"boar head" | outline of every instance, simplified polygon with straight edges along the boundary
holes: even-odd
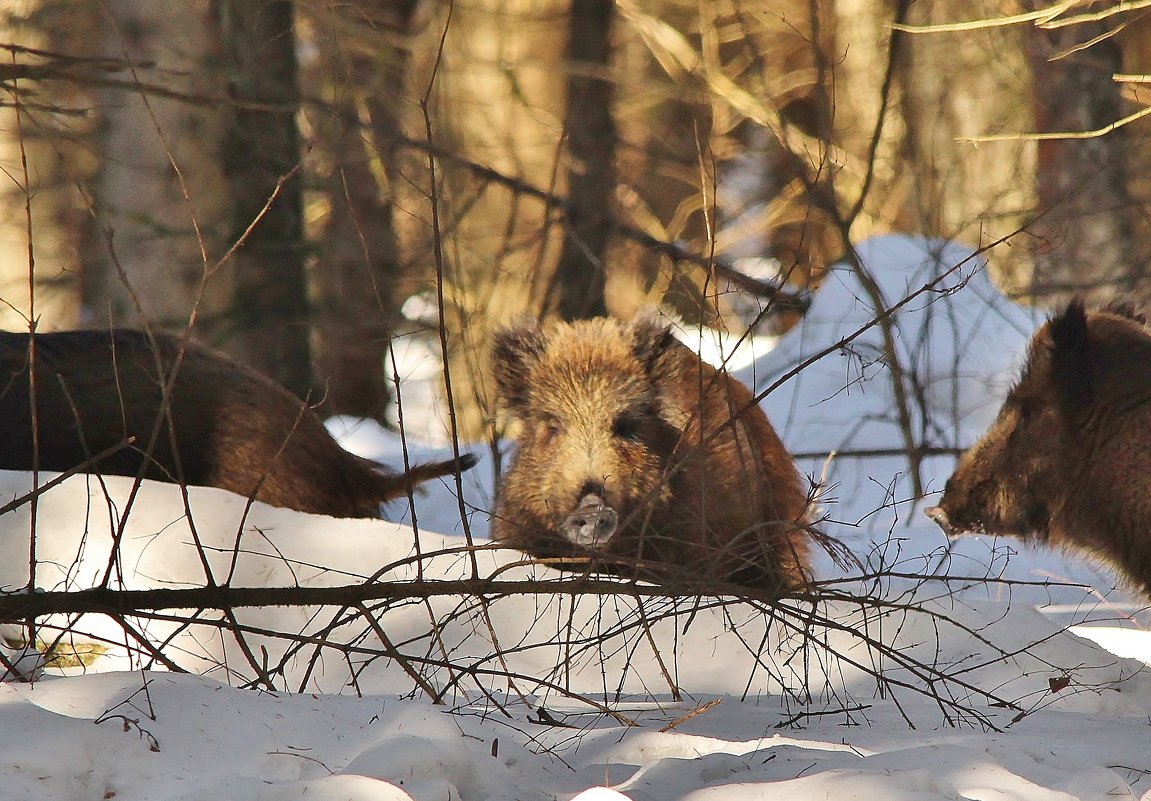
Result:
[[[520,324],[497,332],[493,348],[494,375],[503,406],[521,425],[515,460],[501,487],[502,513],[530,517],[547,536],[554,538],[557,554],[567,547],[591,548],[604,547],[620,529],[641,520],[669,493],[667,477],[670,456],[681,436],[675,422],[684,416],[667,390],[675,363],[674,349],[681,347],[667,326],[654,319],[642,317],[627,325],[606,318],[551,326]]]
[[[1098,383],[1100,365],[1096,361],[1083,303],[1075,302],[1047,323],[1033,336],[1021,377],[1010,391],[992,427],[960,459],[938,505],[924,510],[951,538],[969,532],[1005,535],[1023,539],[1048,539],[1052,516],[1076,491],[1075,483],[1085,415],[1090,411]]]

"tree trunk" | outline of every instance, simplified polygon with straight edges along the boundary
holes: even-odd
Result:
[[[102,88],[97,97],[99,169],[91,185],[97,214],[83,258],[83,299],[87,324],[98,327],[150,324],[176,330],[188,324],[194,308],[201,324],[197,332],[209,340],[227,300],[228,276],[222,272],[202,291],[207,264],[226,250],[230,204],[219,153],[228,113],[217,104],[193,103],[131,88],[133,73],[121,73],[129,88]],[[109,0],[91,4],[101,31],[103,56],[131,59],[140,82],[195,97],[219,97],[222,88],[218,66],[220,55],[210,1],[192,0],[163,4],[140,3],[133,0]]]
[[[563,232],[544,204],[507,184],[488,181],[459,159],[490,167],[515,181],[564,196],[566,177],[557,162],[564,115],[564,75],[557,62],[566,42],[566,0],[531,0],[511,5],[495,0],[441,6],[416,43],[410,93],[418,102],[428,93],[427,120],[419,102],[413,103],[406,127],[421,141],[430,133],[434,144],[457,158],[435,158],[433,182],[427,153],[410,152],[410,175],[421,177],[405,192],[402,234],[410,261],[422,265],[426,290],[443,290],[453,404],[458,428],[466,438],[486,439],[495,418],[494,390],[487,361],[489,334],[494,327],[524,313],[539,314],[560,249]],[[440,288],[434,286],[438,269],[444,274]],[[437,411],[446,422],[449,415],[446,407]]]
[[[392,381],[384,372],[384,360],[398,320],[397,289],[404,277],[392,215],[397,182],[404,180],[397,170],[395,142],[400,129],[399,110],[410,59],[402,41],[407,37],[416,2],[359,2],[353,13],[341,6],[308,10],[318,62],[304,72],[305,88],[328,101],[331,111],[308,115],[316,140],[313,149],[322,155],[320,185],[326,212],[317,232],[316,313],[317,374],[324,391],[321,412],[371,418],[384,423]]]
[[[314,392],[309,351],[309,313],[304,268],[301,181],[295,172],[301,160],[295,116],[299,104],[292,3],[287,0],[224,0],[219,4],[221,39],[227,51],[229,93],[236,107],[225,147],[224,166],[234,204],[232,231],[236,239],[244,238],[231,267],[236,282],[230,312],[233,333],[226,345],[236,356],[305,398]]]
[[[85,111],[92,103],[91,94],[65,81],[46,81],[24,78],[5,80],[0,88],[0,287],[0,329],[27,331],[33,316],[39,331],[73,327],[79,312],[79,256],[84,242],[86,213],[74,181],[88,179],[94,164],[84,141],[91,133],[90,118],[55,112],[39,106],[55,106],[72,111]],[[70,10],[54,0],[37,0],[9,5],[0,14],[0,41],[53,52],[72,53],[71,48],[90,37],[89,18],[78,10]],[[52,61],[25,53],[15,59],[20,63],[37,64]],[[11,64],[12,56],[5,52],[4,59]]]
[[[1058,139],[1039,142],[1036,179],[1038,215],[1031,227],[1035,268],[1031,293],[1036,302],[1050,305],[1077,293],[1091,303],[1101,303],[1118,296],[1128,299],[1138,276],[1132,261],[1131,199],[1128,193],[1128,161],[1127,130],[1119,129],[1101,136],[1082,139]],[[1026,46],[1032,70],[1035,114],[1038,132],[1084,132],[1104,128],[1123,116],[1119,90],[1112,76],[1122,71],[1122,55],[1115,37],[1100,37],[1109,27],[1101,23],[1076,25],[1046,30],[1029,26]]]
[[[569,38],[566,53],[568,75],[566,121],[568,168],[568,216],[565,222],[564,243],[552,283],[548,305],[567,321],[606,315],[606,256],[609,227],[609,210],[613,205],[615,185],[614,161],[617,135],[613,117],[613,86],[606,74],[610,63],[611,47],[610,35],[614,8],[614,0],[573,0],[569,17]]]

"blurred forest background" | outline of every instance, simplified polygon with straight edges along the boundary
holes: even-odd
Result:
[[[932,0],[346,0],[0,0],[0,203],[0,301],[6,330],[145,325],[183,331],[266,372],[328,413],[386,419],[394,394],[388,347],[417,335],[447,346],[451,390],[464,438],[490,437],[494,423],[485,350],[490,328],[522,314],[578,318],[607,313],[625,317],[656,303],[686,320],[736,331],[785,329],[830,262],[852,258],[851,242],[891,230],[938,236],[985,248],[994,279],[1012,298],[1049,307],[1071,295],[1151,301],[1151,2]]]

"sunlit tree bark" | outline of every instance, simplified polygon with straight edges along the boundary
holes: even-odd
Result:
[[[231,205],[221,162],[221,145],[228,110],[218,102],[222,92],[219,45],[212,3],[205,0],[163,4],[110,0],[85,4],[92,13],[103,55],[129,60],[136,68],[119,74],[125,86],[103,88],[96,94],[94,112],[100,124],[92,140],[99,165],[89,186],[95,213],[82,267],[85,323],[96,326],[152,324],[176,330],[190,323],[194,307],[198,319],[197,336],[213,341],[229,291],[229,270],[222,270],[205,284],[205,269],[227,250]]]
[[[71,327],[79,314],[79,270],[86,231],[84,207],[75,189],[74,180],[88,176],[94,164],[79,141],[92,132],[91,120],[81,115],[91,104],[91,95],[64,82],[13,78],[4,81],[0,94],[0,314],[0,327],[9,330],[28,329],[32,315],[40,331]],[[90,18],[79,12],[68,16],[58,3],[46,0],[7,3],[0,13],[0,41],[53,52],[70,53],[85,36]],[[6,62],[43,63],[45,59],[4,52]]]
[[[1036,302],[1050,304],[1078,293],[1094,304],[1119,296],[1129,300],[1143,266],[1133,263],[1132,201],[1128,191],[1129,169],[1128,131],[1119,129],[1100,136],[1039,141],[1035,177],[1037,212],[1031,231],[1035,272],[1029,293]],[[1025,45],[1033,83],[1033,102],[1037,133],[1076,133],[1099,131],[1124,116],[1119,88],[1112,77],[1122,71],[1122,54],[1118,40],[1107,34],[1113,26],[1105,23],[1085,23],[1048,30],[1028,26]]]
[[[488,336],[493,327],[525,312],[538,314],[562,244],[563,227],[544,204],[517,189],[514,182],[563,194],[567,189],[559,152],[564,113],[565,74],[559,63],[567,39],[566,0],[534,0],[512,4],[485,0],[469,4],[440,4],[416,42],[406,130],[465,160],[492,168],[511,179],[513,184],[489,182],[453,159],[430,159],[426,152],[410,152],[405,167],[415,189],[405,195],[403,212],[397,215],[409,259],[422,270],[426,290],[436,293],[437,273],[441,273],[450,358],[449,363],[458,427],[468,437],[481,437],[494,419],[493,390],[487,367]]]
[[[905,33],[895,30],[894,24],[921,26],[995,16],[999,7],[980,2],[950,3],[914,3],[865,0],[837,0],[837,51],[843,59],[835,65],[835,141],[854,160],[856,173],[870,177],[861,215],[851,222],[853,240],[891,230],[953,238],[979,248],[1023,227],[1034,206],[1034,143],[1018,138],[975,146],[972,137],[1026,133],[1034,128],[1029,101],[1031,87],[1022,50],[1023,27],[988,27],[954,33]],[[1018,239],[990,254],[991,266],[1002,286],[1019,291],[1031,275],[1030,255]]]

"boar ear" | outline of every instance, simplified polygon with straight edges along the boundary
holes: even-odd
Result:
[[[1089,403],[1092,394],[1090,360],[1088,352],[1089,336],[1086,314],[1082,300],[1078,298],[1071,302],[1063,312],[1052,319],[1049,325],[1051,340],[1051,354],[1053,374],[1061,401],[1073,407]]]
[[[522,321],[497,331],[494,336],[491,357],[494,377],[499,395],[505,407],[516,414],[527,407],[530,371],[545,350],[545,341],[538,324],[528,321]]]
[[[652,399],[655,403],[659,418],[681,432],[692,418],[692,411],[683,409],[675,389],[678,370],[682,369],[681,352],[686,349],[675,337],[668,322],[653,314],[645,314],[635,320],[629,327],[632,334],[632,352],[641,364],[654,391]]]
[[[664,360],[663,358],[676,341],[669,324],[652,313],[644,313],[633,321],[629,327],[632,338],[632,353],[643,366],[646,373],[651,376],[658,372]]]

